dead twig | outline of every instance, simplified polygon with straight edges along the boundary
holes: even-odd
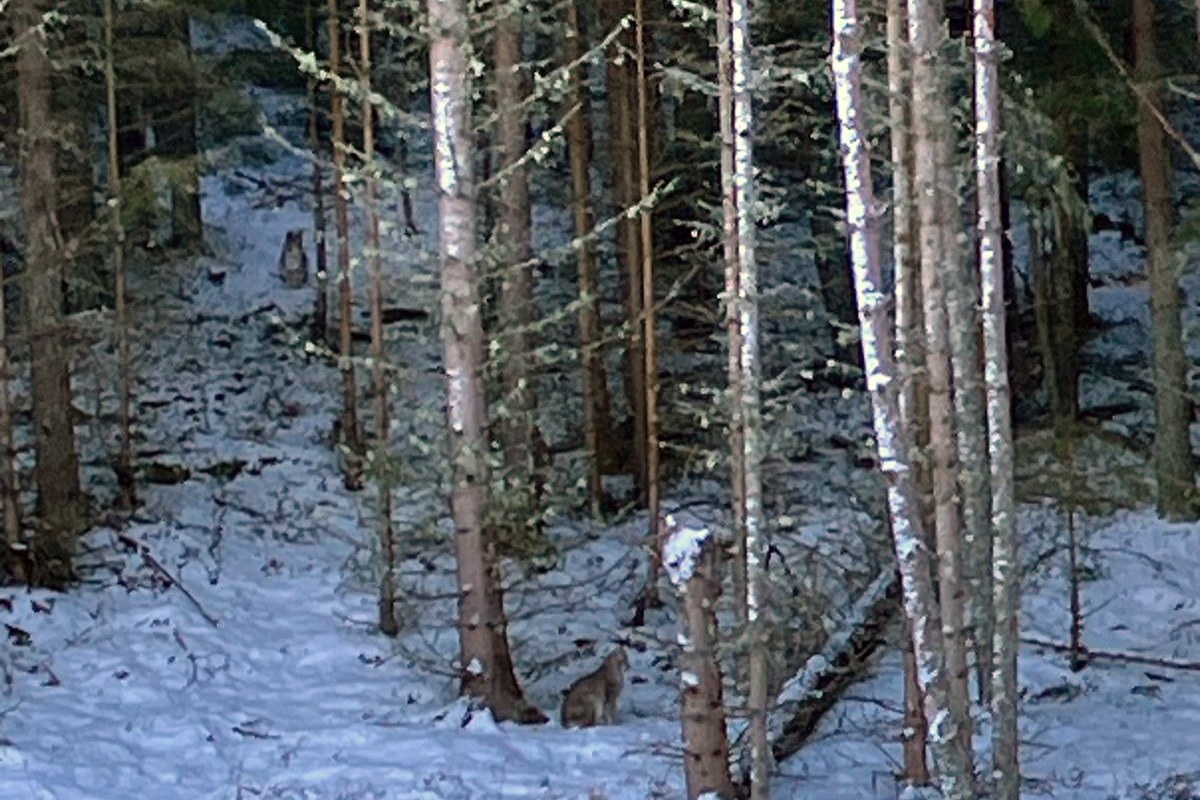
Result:
[[[218,627],[218,620],[207,611],[192,592],[160,562],[153,554],[147,544],[127,534],[116,533],[117,540],[126,546],[136,550],[145,564],[178,589],[194,606],[205,620],[214,627]]]
[[[1085,661],[1100,660],[1188,671],[1200,672],[1200,661],[1191,661],[1161,657],[1144,656],[1126,652],[1099,650],[1084,647],[1080,649],[1074,648],[1070,645],[1033,637],[1021,637],[1021,643],[1066,654],[1079,653]]]

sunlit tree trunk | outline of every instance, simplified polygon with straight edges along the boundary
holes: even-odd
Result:
[[[834,82],[846,195],[846,209],[859,312],[861,339],[880,465],[887,488],[889,516],[907,616],[912,621],[911,632],[927,719],[945,719],[947,708],[942,631],[933,583],[932,561],[920,512],[909,457],[910,446],[901,421],[892,334],[883,279],[878,209],[873,194],[861,84],[861,29],[855,0],[834,0],[832,9]],[[967,798],[972,796],[970,761],[957,752],[954,730],[938,727],[931,730],[930,745],[945,797]],[[922,111],[919,103],[914,106],[914,116]],[[913,35],[914,43],[923,39]]]
[[[507,639],[507,626],[494,547],[485,530],[489,481],[487,461],[486,408],[483,377],[484,343],[477,270],[477,208],[467,46],[470,28],[465,0],[428,0],[430,47],[430,82],[436,190],[438,194],[443,356],[451,470],[451,510],[455,529],[462,694],[480,699],[497,718],[542,723],[547,718],[526,703],[516,681]]]
[[[1008,352],[1007,348],[1002,199],[1000,173],[1001,149],[999,139],[1000,111],[994,0],[974,0],[976,181],[978,201],[979,265],[981,275],[991,501],[991,525],[994,538],[989,567],[992,571],[989,633],[994,637],[988,651],[991,688],[994,800],[1020,800],[1017,667],[1018,655],[1019,571],[1016,531]]]

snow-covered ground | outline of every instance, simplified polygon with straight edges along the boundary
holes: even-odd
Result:
[[[342,487],[331,439],[339,379],[331,363],[301,346],[311,291],[283,289],[274,266],[286,230],[309,227],[303,160],[259,140],[276,158],[263,167],[239,167],[236,155],[205,182],[204,209],[214,256],[132,268],[137,338],[139,463],[188,470],[182,483],[141,485],[144,505],[130,522],[90,533],[81,560],[82,585],[64,594],[0,587],[4,690],[0,705],[0,800],[191,800],[261,798],[316,800],[543,798],[639,800],[682,796],[673,617],[669,608],[637,632],[621,626],[640,581],[642,519],[599,528],[560,508],[549,526],[560,556],[546,573],[510,568],[507,601],[517,668],[530,699],[555,719],[561,690],[604,657],[616,637],[630,640],[631,667],[618,725],[587,730],[499,725],[454,697],[453,560],[433,452],[441,445],[436,333],[432,323],[394,327],[389,352],[397,371],[393,442],[406,471],[395,509],[402,553],[401,637],[390,641],[375,630],[372,490],[351,494]],[[1199,672],[1098,659],[1080,673],[1069,670],[1064,655],[1031,645],[1022,654],[1025,795],[1075,799],[1191,797],[1200,727]],[[845,441],[861,437],[866,422],[862,398],[795,394],[775,417],[770,484],[774,531],[789,570],[811,600],[838,575],[864,586],[880,568],[868,539],[872,492],[868,471]],[[1075,519],[1082,546],[1085,641],[1093,648],[1152,658],[1200,661],[1200,527],[1161,523],[1147,510]],[[826,719],[813,743],[779,769],[775,798],[895,798],[901,684],[898,659],[891,655]],[[1024,604],[1024,632],[1038,640],[1067,641],[1066,521],[1029,481],[1022,521],[1025,560],[1031,569]],[[1088,350],[1092,360],[1131,363],[1130,376],[1145,376],[1146,299],[1135,247],[1102,233],[1093,239],[1103,277],[1123,276],[1092,291],[1095,312],[1107,325]],[[76,385],[81,409],[101,412],[80,426],[89,483],[100,499],[112,492],[103,455],[112,448],[113,364],[104,315],[81,316]],[[399,306],[434,309],[432,197],[422,189],[415,197],[424,240],[388,236],[389,299]],[[1087,406],[1129,391],[1121,375],[1089,378]],[[296,98],[257,92],[268,119],[295,118]],[[1142,486],[1144,464],[1125,458],[1123,487]],[[540,208],[539,230],[564,226],[561,212]],[[1145,427],[1145,407],[1120,418],[1131,430]],[[710,484],[671,487],[678,496],[705,496]],[[829,627],[835,627],[841,599],[829,600]],[[1121,493],[1097,482],[1092,490],[1111,498]]]

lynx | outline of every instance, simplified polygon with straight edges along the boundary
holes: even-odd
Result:
[[[601,666],[595,671],[575,681],[567,691],[562,705],[561,720],[563,727],[586,727],[615,723],[618,700],[623,687],[625,673],[628,666],[628,660],[624,647],[619,647],[608,655]]]
[[[299,288],[305,285],[308,279],[308,263],[307,254],[304,246],[302,229],[295,229],[287,232],[279,260],[278,269],[281,279],[288,288]]]

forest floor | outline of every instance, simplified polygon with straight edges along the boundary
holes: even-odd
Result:
[[[456,698],[453,569],[434,460],[423,456],[441,434],[436,329],[423,321],[393,332],[390,353],[396,369],[397,446],[410,470],[396,501],[402,557],[401,637],[393,641],[377,633],[372,491],[346,492],[329,439],[338,406],[339,376],[329,361],[302,347],[311,292],[284,289],[274,270],[285,231],[309,225],[303,160],[278,152],[259,166],[225,165],[205,181],[205,214],[214,256],[133,266],[139,463],[161,482],[141,484],[143,505],[128,523],[111,517],[86,537],[79,586],[66,593],[0,588],[4,693],[0,700],[0,798],[39,800],[354,800],[536,798],[635,800],[682,797],[673,618],[669,607],[636,633],[621,626],[643,570],[640,518],[600,527],[563,514],[550,527],[558,553],[553,570],[511,570],[507,596],[516,661],[531,700],[555,719],[561,690],[597,663],[618,636],[632,640],[631,667],[618,725],[587,730],[499,725]],[[1031,644],[1022,651],[1024,794],[1074,800],[1184,798],[1200,793],[1200,671],[1098,658],[1076,673],[1061,652]],[[1088,471],[1083,481],[1095,496],[1134,492],[1127,511],[1082,501],[1073,522],[1080,542],[1084,639],[1090,648],[1164,660],[1200,660],[1200,526],[1157,521],[1137,479],[1112,478],[1113,490]],[[823,722],[813,742],[783,765],[773,788],[775,798],[895,798],[901,687],[898,658],[892,652]],[[1126,365],[1116,377],[1097,368],[1087,380],[1093,404],[1127,394],[1130,376],[1144,378],[1148,319],[1136,247],[1102,235],[1092,242],[1117,278],[1092,292],[1101,332],[1088,348],[1092,363]],[[1022,620],[1025,636],[1064,644],[1070,627],[1064,521],[1058,507],[1037,498],[1062,496],[1062,488],[1027,480],[1021,530],[1028,573]],[[104,315],[81,315],[76,379],[86,477],[97,498],[110,497],[115,368]],[[796,524],[833,534],[858,518],[846,510],[846,486],[866,481],[862,472],[819,451],[785,478],[798,507]],[[388,294],[404,307],[433,309],[431,197],[416,194],[424,239],[413,243],[391,238],[408,270],[394,277]],[[865,421],[859,397],[834,414],[825,398],[807,407],[819,428]],[[1107,424],[1134,438],[1146,429],[1146,403]],[[265,93],[258,98],[275,120],[298,101]],[[1123,455],[1116,469],[1145,473]],[[1116,184],[1099,201],[1129,195]],[[703,495],[703,485],[672,491]]]

